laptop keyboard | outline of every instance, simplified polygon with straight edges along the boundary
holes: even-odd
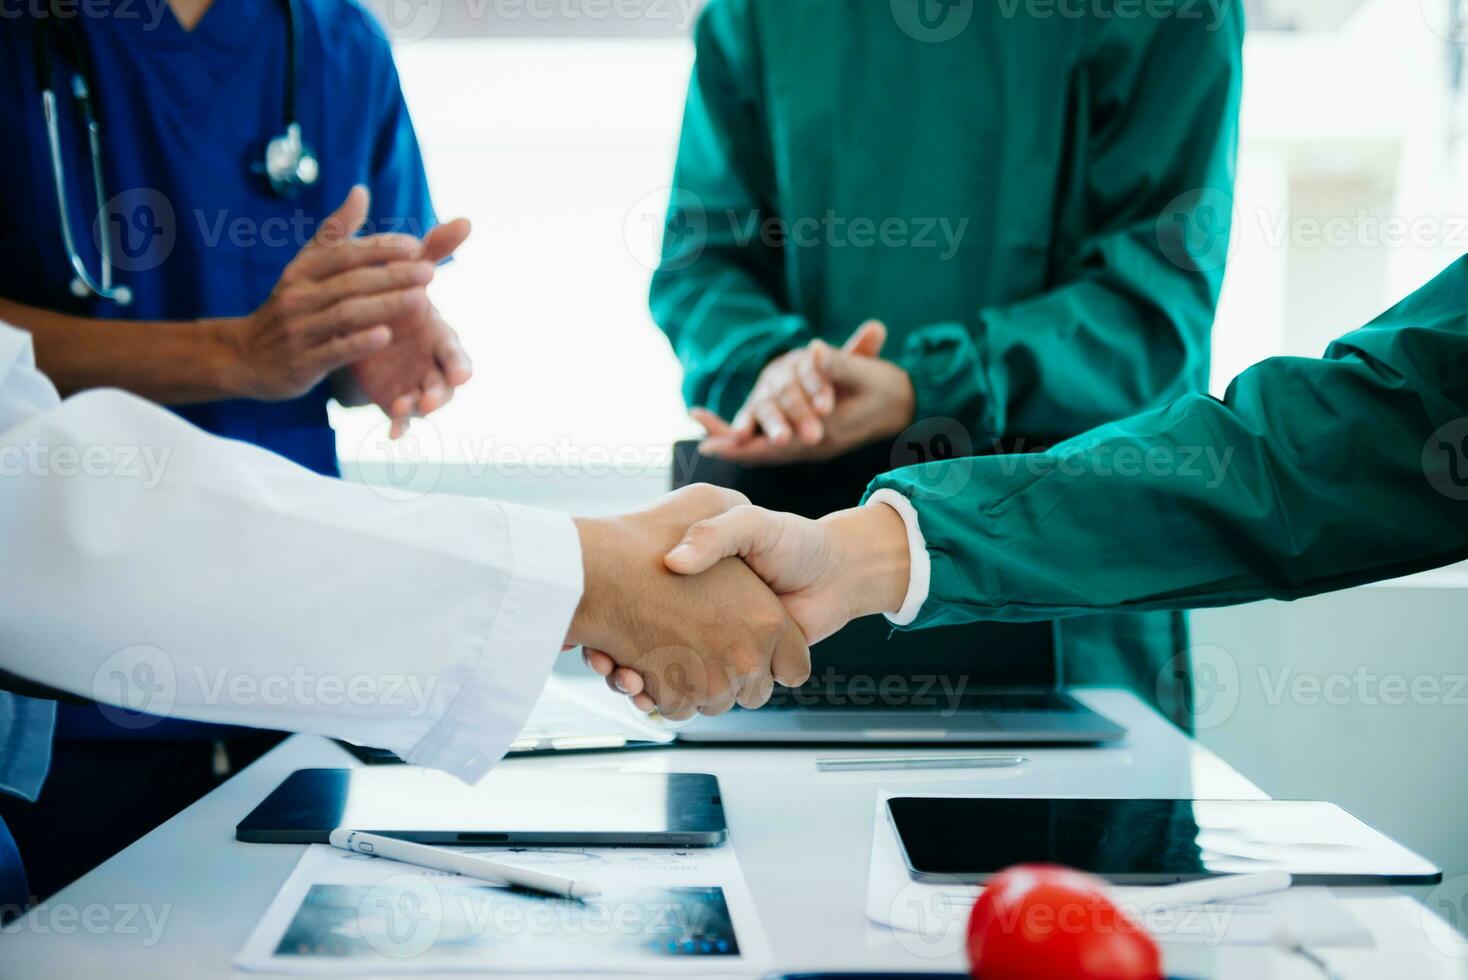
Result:
[[[814,711],[865,711],[930,713],[936,711],[1074,711],[1073,701],[1056,692],[968,692],[957,694],[936,687],[928,692],[911,691],[900,697],[884,697],[866,688],[852,693],[778,688],[764,710],[775,709]]]

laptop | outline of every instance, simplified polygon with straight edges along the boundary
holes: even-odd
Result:
[[[882,616],[855,621],[812,649],[813,676],[799,689],[778,688],[768,705],[756,711],[737,709],[716,718],[698,717],[676,730],[679,742],[727,743],[760,742],[1006,744],[1103,743],[1122,739],[1125,729],[1087,708],[1064,690],[1056,623],[978,623],[911,631],[894,630]],[[871,479],[890,468],[891,448],[880,444],[831,462],[750,469],[699,455],[693,442],[675,445],[673,486],[708,483],[741,490],[757,505],[813,518],[857,504]]]

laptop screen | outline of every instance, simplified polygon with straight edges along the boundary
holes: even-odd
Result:
[[[809,687],[835,692],[860,688],[916,691],[920,685],[941,677],[950,691],[960,681],[964,691],[1054,689],[1060,685],[1054,623],[978,623],[911,631],[896,630],[882,617],[870,617],[853,623],[812,649],[813,671]],[[869,481],[890,467],[890,447],[880,444],[831,462],[763,468],[747,468],[699,455],[693,441],[675,446],[673,488],[695,483],[707,483],[740,490],[757,505],[813,518],[858,504]]]

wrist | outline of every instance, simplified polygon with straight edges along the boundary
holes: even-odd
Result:
[[[892,409],[886,414],[886,424],[878,435],[878,439],[889,439],[895,437],[910,427],[916,419],[916,392],[912,378],[908,371],[894,362],[886,362],[891,366],[892,379],[890,384]]]
[[[819,523],[825,525],[836,544],[852,618],[879,614],[896,613],[903,605],[908,591],[911,573],[911,559],[905,521],[890,505],[859,507],[835,513],[821,519]]]
[[[248,327],[248,317],[208,319],[200,322],[204,344],[201,362],[208,381],[222,398],[246,398],[257,397],[257,391],[249,370],[248,362],[243,353],[243,339]]]
[[[613,614],[618,604],[615,598],[615,587],[618,577],[612,568],[612,558],[617,552],[617,527],[613,521],[605,519],[576,518],[574,522],[580,540],[583,566],[583,591],[567,635],[566,645],[600,649],[608,646],[613,627]]]

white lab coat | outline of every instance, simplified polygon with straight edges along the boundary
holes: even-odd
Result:
[[[103,701],[186,719],[331,735],[391,749],[407,760],[476,781],[498,760],[525,719],[561,647],[582,591],[581,553],[575,526],[565,515],[446,495],[391,501],[370,488],[322,478],[259,448],[205,434],[161,408],[119,391],[91,391],[63,401],[35,366],[28,334],[0,324],[0,667],[29,680]]]

